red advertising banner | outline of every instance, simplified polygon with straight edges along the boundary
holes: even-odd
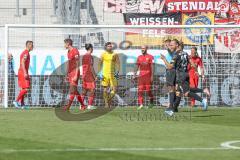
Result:
[[[104,0],[104,10],[105,12],[116,13],[142,13],[155,14],[159,14],[163,13],[164,6],[165,4],[165,0]]]
[[[215,37],[215,47],[215,52],[224,53],[232,53],[232,54],[236,53],[240,53],[240,29],[238,28],[217,28],[219,29],[215,29],[216,36]],[[234,2],[230,4],[230,9],[228,13],[228,15],[223,13],[216,14],[215,17],[215,25],[226,25],[230,24],[235,25],[240,25],[240,4],[236,2]]]
[[[166,4],[167,12],[220,12],[228,12],[229,10],[229,1],[231,0],[190,0],[192,1],[186,0],[166,0]]]

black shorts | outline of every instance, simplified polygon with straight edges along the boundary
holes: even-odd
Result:
[[[189,74],[185,72],[176,72],[176,76],[177,90],[183,93],[185,93],[190,91],[189,78]]]
[[[176,70],[174,69],[168,70],[167,68],[166,73],[166,82],[168,86],[175,86],[176,84]]]

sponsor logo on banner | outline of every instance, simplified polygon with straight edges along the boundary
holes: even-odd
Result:
[[[215,16],[215,24],[240,24],[240,4],[236,3],[237,2],[234,2],[230,3],[230,8],[228,12],[227,13],[217,12]]]
[[[194,0],[188,1],[190,0],[166,0],[167,11],[170,12],[207,12],[218,12],[216,11],[227,12],[229,9],[229,0]]]
[[[104,0],[104,10],[105,12],[120,13],[141,13],[158,14],[163,13],[164,6],[165,2],[165,0]]]
[[[145,29],[129,29],[127,33],[126,34],[126,40],[132,42],[132,45],[135,46],[147,45],[152,46],[158,45],[158,46],[163,44],[163,41],[169,38],[182,38],[177,36],[181,36],[181,29],[175,29],[170,27],[167,29],[160,29],[162,28],[156,29],[147,28]],[[175,25],[181,25],[181,14],[177,13],[156,14],[143,14],[125,13],[124,16],[124,20],[126,25],[160,25],[158,26],[165,25],[170,25],[168,26]]]
[[[220,0],[219,2],[219,6],[218,4],[219,8],[218,12],[223,13],[227,13],[229,10],[230,4],[230,0]]]
[[[194,45],[198,45],[200,44],[202,45],[213,44],[213,34],[212,29],[208,28],[194,29],[196,28],[185,28],[183,34],[183,42],[186,44]],[[183,15],[183,25],[210,25],[214,24],[214,15],[213,13],[209,13],[207,14],[201,15],[193,17],[189,17],[188,15]]]

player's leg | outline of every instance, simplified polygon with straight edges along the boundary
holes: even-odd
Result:
[[[84,88],[82,89],[81,98],[83,103],[85,104],[85,98],[86,98],[88,93],[88,89]]]
[[[117,86],[111,86],[111,89],[108,100],[109,107],[111,107],[112,102],[117,92]]]
[[[105,105],[105,108],[109,108],[109,96],[108,91],[110,84],[110,78],[109,78],[105,76],[103,76],[101,84],[103,87],[103,97]]]
[[[95,89],[93,88],[92,87],[89,91],[88,105],[88,109],[95,109],[95,106],[94,108],[93,104],[95,93]]]
[[[138,102],[139,106],[138,109],[142,109],[143,107],[143,95],[144,89],[144,85],[140,85],[142,84],[138,85]]]
[[[64,110],[67,111],[69,110],[71,106],[73,101],[74,101],[76,88],[78,88],[74,85],[70,84],[69,92],[69,96],[68,103],[64,106]]]
[[[169,109],[173,109],[173,106],[176,98],[175,87],[173,86],[168,86],[169,94]]]
[[[181,87],[183,88],[183,92],[185,96],[192,98],[194,98],[196,100],[201,102],[202,104],[203,110],[207,110],[207,106],[208,108],[207,104],[207,100],[205,99],[204,99],[195,93],[190,91],[189,83],[186,81],[184,82],[183,82]]]
[[[152,90],[152,86],[150,82],[148,85],[146,85],[145,89],[146,87],[146,91],[149,97],[150,103],[149,107],[152,108],[154,104],[154,98],[151,88]]]
[[[23,88],[20,91],[18,96],[15,102],[13,102],[14,106],[18,108],[18,107],[22,106],[20,107],[24,107],[24,98],[26,94],[27,94],[30,87],[30,79],[28,76],[27,80],[22,73],[18,73],[18,83],[20,88]]]
[[[80,105],[79,109],[84,110],[86,109],[86,107],[82,98],[81,94],[78,92],[77,87],[76,88],[75,92],[74,92],[77,99],[80,104]]]
[[[18,108],[18,107],[23,106],[24,106],[24,98],[25,96],[28,92],[28,88],[22,88],[19,93],[17,98],[15,102],[13,102],[14,106]]]
[[[145,88],[145,82],[143,78],[141,77],[143,76],[139,77],[138,78],[138,84],[137,82],[138,86],[138,103],[139,107],[137,108],[138,110],[143,108],[143,104],[144,100],[143,96]]]
[[[208,96],[210,97],[210,92],[208,88],[203,88],[205,89],[198,88],[199,78],[198,76],[194,76],[196,77],[192,78],[193,80],[190,79],[190,91],[194,92],[195,93],[204,93]],[[194,104],[195,106],[195,103]]]
[[[117,84],[118,86],[117,79],[116,80],[115,76],[111,76],[110,81],[110,86],[111,90],[109,96],[109,101],[108,99],[109,103],[109,106],[111,106],[112,101],[115,96],[117,92]]]
[[[103,97],[105,105],[105,108],[109,108],[110,106],[109,105],[109,101],[108,88],[107,86],[103,86]]]
[[[190,73],[189,80],[190,84],[190,88],[197,88],[198,83],[197,82],[197,78],[199,78],[195,76],[197,75],[191,75]],[[194,107],[195,105],[195,99],[191,98],[191,107]]]
[[[176,96],[173,109],[173,112],[178,112],[178,108],[180,104],[182,95],[181,92],[181,90],[178,84],[176,84]]]
[[[22,97],[20,100],[20,103],[22,108],[26,108],[25,102],[24,101],[25,97],[29,91],[29,88],[28,88],[23,89],[27,91],[26,92]]]
[[[83,80],[82,89],[83,87],[81,96],[83,103],[85,99],[85,98],[87,95],[88,90],[87,87],[87,83],[84,81]]]
[[[169,95],[169,106],[168,110],[173,110],[173,106],[175,101],[176,95],[175,91],[176,79],[176,74],[175,70],[170,70],[166,72],[166,79],[168,87]]]

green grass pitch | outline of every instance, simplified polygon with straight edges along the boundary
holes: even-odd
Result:
[[[191,112],[187,109],[181,109],[174,118],[169,118],[162,116],[163,109],[151,109],[138,111],[134,108],[117,108],[111,112],[98,118],[87,121],[63,121],[57,118],[53,109],[32,109],[28,110],[6,109],[0,109],[0,160],[44,160],[49,159],[54,160],[73,159],[85,159],[89,160],[102,159],[106,160],[115,159],[119,159],[146,160],[150,159],[157,160],[216,160],[239,160],[240,157],[240,107],[229,108],[225,107],[213,108],[206,112],[195,109]],[[223,148],[221,144],[228,141],[239,141],[231,145],[237,149]]]

